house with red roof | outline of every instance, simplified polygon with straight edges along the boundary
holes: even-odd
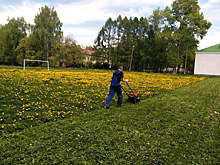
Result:
[[[93,59],[92,61],[92,57],[95,52],[94,50],[87,50],[85,49],[81,52],[84,54],[85,54],[84,64],[88,62],[92,62],[94,65],[97,61]],[[105,63],[109,62],[107,61],[108,55],[107,54],[105,55],[102,54],[99,56],[101,61],[102,61],[102,64]],[[111,66],[111,60],[110,62],[110,68]]]
[[[93,54],[94,53],[96,52],[92,50],[88,50],[84,49],[82,52],[84,55],[85,53],[86,58],[85,56],[84,63],[91,62],[95,63],[96,62],[91,60],[93,59],[91,59]]]

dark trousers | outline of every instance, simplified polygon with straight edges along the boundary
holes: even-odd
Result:
[[[122,103],[122,91],[121,86],[110,86],[110,89],[109,94],[107,98],[105,106],[108,107],[109,107],[112,99],[115,93],[116,92],[117,92],[118,100],[118,106],[120,107]]]

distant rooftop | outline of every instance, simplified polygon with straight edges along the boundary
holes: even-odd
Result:
[[[218,44],[204,49],[198,50],[195,52],[220,52],[220,44]]]
[[[91,55],[96,51],[90,50],[86,50],[86,49],[82,51],[82,53],[90,55]]]

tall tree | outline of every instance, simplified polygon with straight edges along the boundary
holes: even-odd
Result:
[[[151,70],[160,71],[164,68],[169,67],[175,68],[179,65],[183,64],[187,64],[187,60],[192,63],[194,59],[194,52],[198,43],[198,38],[202,39],[212,24],[204,19],[203,13],[200,13],[200,8],[198,4],[198,0],[175,0],[172,5],[171,8],[167,7],[163,10],[157,9],[153,11],[153,15],[148,18],[143,18],[139,19],[135,17],[134,19],[125,17],[122,19],[120,15],[114,22],[110,18],[100,31],[96,41],[96,45],[97,51],[104,53],[111,52],[111,61],[125,66],[125,69],[128,69],[130,65],[134,65],[136,70],[141,71],[146,68]],[[112,30],[115,33],[111,33]],[[192,64],[189,65],[192,67]]]
[[[23,17],[15,19],[15,18],[10,19],[10,18],[7,19],[8,23],[0,27],[0,34],[1,38],[0,45],[0,60],[2,64],[18,65],[16,64],[18,64],[16,55],[15,50],[18,45],[20,40],[27,35],[26,32],[27,28],[27,24],[24,19]]]
[[[65,38],[63,43],[60,43],[54,46],[52,50],[53,50],[54,58],[56,63],[58,63],[62,61],[63,64],[67,67],[75,66],[79,67],[80,65],[82,66],[85,56],[81,53],[82,51],[81,47],[78,45],[77,45],[75,40],[70,37],[72,36],[69,36]]]
[[[121,56],[119,55],[122,55],[124,50],[122,47],[122,43],[121,40],[122,42],[123,28],[123,20],[120,14],[117,19],[116,21],[115,19],[116,33],[116,42],[115,44],[114,61],[117,66],[120,62],[121,64]]]
[[[108,52],[107,51],[106,34],[105,36],[106,32],[106,30],[103,26],[102,28],[99,32],[97,38],[95,40],[95,44],[94,49],[95,47],[95,51],[94,55],[93,60],[97,61],[98,63],[100,62],[104,64],[104,63],[106,59],[105,60],[105,56]],[[103,68],[104,70],[104,66],[103,64]]]
[[[4,64],[4,44],[3,40],[5,27],[0,24],[0,39],[1,37],[0,42],[0,60],[1,64]]]
[[[35,24],[32,37],[35,42],[37,50],[37,51],[41,51],[40,55],[42,59],[46,59],[47,60],[50,54],[52,47],[61,41],[62,41],[62,32],[61,30],[62,24],[58,17],[57,12],[53,9],[55,8],[49,8],[48,6],[44,6],[39,9],[39,13],[36,15],[34,20]]]
[[[141,62],[142,68],[139,69],[139,71],[142,71],[144,69],[149,69],[153,67],[153,60],[154,46],[155,34],[153,28],[153,26],[149,24],[148,20],[145,18],[141,18],[140,21],[140,27],[139,31],[140,45],[139,47],[140,51],[141,60],[137,60],[140,62]]]
[[[105,31],[104,30],[105,34],[104,33],[105,37],[105,40],[107,48],[106,50],[108,55],[108,65],[109,63],[109,62],[111,54],[111,50],[112,50],[111,48],[115,41],[115,34],[116,32],[114,27],[114,23],[110,17],[106,22],[104,27]]]
[[[154,38],[152,43],[151,41],[151,50],[152,56],[151,54],[152,64],[153,66],[150,67],[152,68],[157,72],[159,68],[161,68],[163,64],[163,61],[162,63],[164,56],[165,50],[163,41],[163,37],[162,33],[164,22],[164,17],[163,10],[160,10],[159,8],[153,11],[153,15],[149,17],[149,20],[153,28],[154,34]]]
[[[128,70],[129,66],[130,66],[130,62],[132,51],[133,46],[132,35],[132,26],[131,24],[132,18],[128,19],[126,16],[123,20],[123,34],[121,39],[123,51],[123,54],[121,54],[121,60],[123,61],[121,61],[123,65],[124,65],[127,70]]]
[[[180,56],[184,59],[183,64],[186,59],[188,54],[187,52],[191,50],[194,50],[199,42],[197,38],[198,38],[202,39],[206,34],[208,30],[211,26],[211,23],[204,19],[204,16],[202,12],[200,12],[200,7],[198,4],[198,0],[175,0],[172,5],[172,15],[175,20],[174,24],[178,25],[178,27],[174,32],[177,39],[175,39],[179,42]]]

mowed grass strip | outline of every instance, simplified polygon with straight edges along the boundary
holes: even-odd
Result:
[[[0,140],[0,164],[170,164],[218,164],[220,161],[220,145],[219,140],[220,134],[219,130],[220,126],[220,78],[209,78],[205,80],[164,94],[158,95],[136,104],[124,104],[122,108],[117,108],[113,106],[108,110],[101,109],[70,118],[53,122],[48,122],[36,127],[31,127],[20,132],[9,134],[4,134]]]

